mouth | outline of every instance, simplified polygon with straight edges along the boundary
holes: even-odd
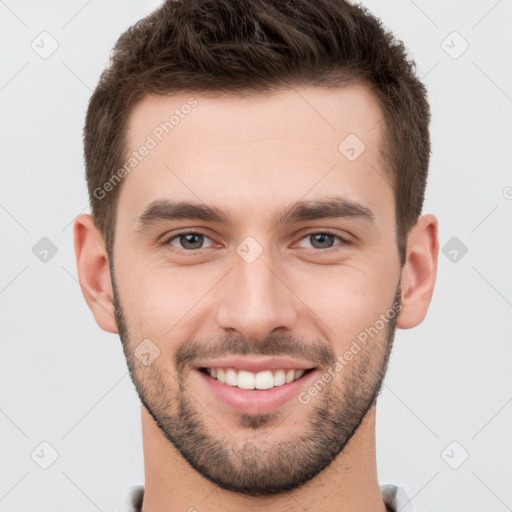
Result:
[[[297,381],[317,368],[299,369],[295,369],[289,368],[266,370],[257,373],[244,370],[238,370],[234,368],[213,368],[201,367],[198,370],[223,384],[241,389],[252,390],[250,389],[265,390],[283,386],[292,382]]]
[[[222,403],[232,410],[240,413],[251,414],[265,414],[274,411],[295,398],[299,404],[298,395],[312,383],[319,374],[319,370],[315,368],[299,369],[288,368],[265,370],[257,373],[231,368],[198,367],[192,373],[199,377],[201,386],[205,386],[208,391],[213,395],[214,400]]]

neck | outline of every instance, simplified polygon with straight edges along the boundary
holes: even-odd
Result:
[[[241,509],[250,512],[285,512],[302,509],[312,512],[320,512],[330,510],[338,512],[360,511],[387,512],[382,498],[376,472],[375,437],[375,403],[366,415],[358,429],[345,448],[332,463],[314,478],[299,488],[286,494],[267,497],[252,497],[224,490],[207,480],[192,467],[163,435],[145,408],[141,406],[145,477],[145,490],[143,504],[143,512],[167,512],[175,510],[222,512],[237,512]]]

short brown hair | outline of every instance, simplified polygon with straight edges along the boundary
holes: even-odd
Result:
[[[109,255],[113,249],[117,200],[122,183],[101,198],[97,192],[125,162],[127,119],[135,104],[148,94],[190,93],[194,92],[236,96],[251,94],[269,94],[275,91],[300,86],[336,87],[358,83],[369,86],[378,100],[383,115],[383,143],[380,151],[386,165],[385,174],[394,188],[397,241],[401,264],[405,262],[407,234],[421,215],[428,171],[430,152],[430,111],[425,87],[415,75],[415,62],[408,58],[405,47],[364,7],[341,0],[166,0],[159,8],[127,29],[118,39],[111,53],[109,65],[103,72],[89,103],[84,130],[84,153],[88,188],[93,218],[104,238]]]

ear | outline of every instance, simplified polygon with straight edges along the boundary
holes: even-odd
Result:
[[[402,308],[397,319],[397,327],[403,329],[411,328],[420,324],[425,318],[433,293],[435,283],[439,249],[438,230],[438,221],[434,215],[428,214],[420,217],[409,233],[407,243],[406,261],[403,267],[401,276],[402,282],[401,286],[402,294]]]
[[[85,299],[94,316],[97,323],[105,331],[117,334],[118,330],[114,315],[113,293],[108,259],[108,255],[102,235],[97,228],[91,215],[81,214],[74,221],[74,245],[79,282]]]

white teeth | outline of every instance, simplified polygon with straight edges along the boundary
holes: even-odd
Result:
[[[286,384],[298,379],[304,374],[305,370],[284,369],[272,370],[268,370],[256,373],[243,370],[237,371],[232,368],[207,368],[207,373],[212,377],[225,384],[243,389],[258,389],[262,390],[269,389]]]
[[[237,384],[239,388],[244,389],[254,389],[255,387],[255,377],[253,373],[246,371],[242,370],[238,372],[238,379]]]
[[[255,385],[256,389],[261,389],[259,390],[274,388],[274,381],[273,376],[271,371],[263,371],[256,374],[255,381],[256,381]]]
[[[273,382],[274,386],[279,386],[285,384],[286,379],[285,378],[285,374],[284,370],[277,370],[274,375],[273,378]]]
[[[237,386],[237,374],[234,369],[230,368],[227,368],[225,374],[225,383],[231,386]]]

